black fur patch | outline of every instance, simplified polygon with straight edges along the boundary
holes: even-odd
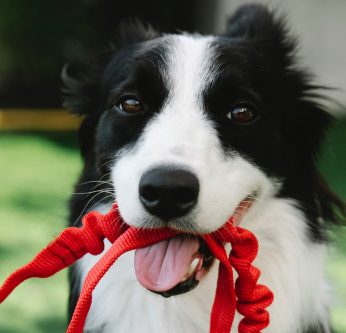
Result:
[[[322,217],[326,220],[335,220],[332,207],[340,203],[327,187],[316,167],[316,160],[323,137],[331,122],[331,116],[314,100],[316,87],[311,84],[308,73],[296,69],[294,61],[295,43],[282,24],[282,19],[276,21],[265,7],[254,5],[242,6],[230,20],[225,35],[214,42],[215,54],[214,72],[217,73],[213,83],[204,93],[204,103],[210,117],[214,122],[225,150],[234,150],[245,155],[269,175],[283,183],[280,195],[296,199],[305,211],[310,226],[312,238],[316,240],[324,240],[324,228],[319,218]],[[259,119],[248,125],[240,125],[226,119],[227,113],[238,103],[251,105],[259,115]]]

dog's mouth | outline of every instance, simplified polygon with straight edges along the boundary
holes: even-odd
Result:
[[[135,270],[138,280],[144,287],[153,292],[160,294],[165,297],[181,294],[187,292],[195,287],[211,266],[214,258],[204,242],[201,238],[188,235],[180,235],[136,251],[135,258]]]
[[[197,286],[200,280],[204,277],[211,267],[214,261],[214,257],[205,242],[200,237],[186,234],[177,236],[167,240],[162,241],[147,247],[137,250],[135,254],[135,272],[139,283],[147,289],[164,297],[168,297],[185,293],[191,290]],[[234,216],[234,223],[238,224],[240,219],[248,210],[255,199],[248,197],[241,201],[236,210]]]

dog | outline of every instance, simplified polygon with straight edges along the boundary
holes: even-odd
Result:
[[[316,160],[323,137],[331,122],[331,117],[319,102],[318,86],[312,84],[309,73],[295,64],[296,43],[289,33],[283,19],[260,5],[243,5],[230,17],[224,34],[209,36],[188,33],[162,34],[137,21],[121,25],[116,41],[110,49],[85,63],[81,72],[66,68],[63,75],[65,90],[65,106],[83,117],[79,135],[84,167],[71,200],[70,225],[80,225],[82,215],[93,209],[106,214],[116,200],[122,217],[129,225],[145,228],[159,228],[164,226],[190,233],[207,233],[219,229],[230,216],[234,216],[236,223],[254,233],[259,241],[259,253],[254,265],[261,270],[260,282],[274,291],[274,303],[269,307],[270,323],[265,332],[279,333],[331,333],[328,311],[330,299],[328,284],[324,274],[324,262],[327,245],[326,229],[336,219],[334,208],[343,204],[331,190],[317,169]],[[162,332],[173,333],[208,332],[211,308],[215,293],[218,266],[208,250],[197,237],[177,237],[122,256],[106,275],[94,292],[92,306],[85,325],[85,332],[94,333]],[[70,270],[70,315],[74,309],[84,278],[100,256],[87,255]],[[240,315],[236,314],[231,332],[237,332]]]

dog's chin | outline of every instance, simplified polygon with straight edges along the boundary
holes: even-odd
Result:
[[[184,228],[176,228],[173,224],[168,226],[174,229],[178,229],[184,232],[184,234],[167,241],[164,246],[167,252],[170,245],[168,244],[178,242],[187,246],[192,246],[187,244],[192,242],[196,245],[197,241],[199,245],[196,252],[190,254],[191,258],[187,267],[184,275],[182,275],[178,283],[168,288],[163,287],[154,283],[153,284],[143,283],[139,277],[141,275],[136,272],[138,280],[145,288],[154,293],[162,296],[166,298],[186,293],[197,287],[199,283],[210,270],[215,261],[215,258],[205,242],[201,237],[191,235],[191,233],[198,234],[197,227],[195,230],[189,227],[189,232]],[[231,216],[232,216],[234,225],[239,225],[240,221],[248,211],[255,201],[256,195],[252,195],[242,199]],[[148,256],[152,255],[155,250],[151,249],[150,248]],[[144,267],[147,271],[152,263],[150,259],[149,262],[148,267]],[[169,263],[170,266],[174,267],[175,263]],[[161,257],[160,260],[164,261],[167,258]],[[167,271],[163,273],[167,275]],[[146,275],[151,275],[150,273]]]

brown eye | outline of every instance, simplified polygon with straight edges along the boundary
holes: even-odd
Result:
[[[227,118],[228,118],[236,123],[243,124],[247,124],[252,122],[258,118],[258,116],[256,111],[253,107],[246,105],[242,105],[234,108],[229,112],[227,114]]]
[[[141,102],[135,98],[131,97],[127,97],[129,98],[125,98],[116,105],[120,110],[126,113],[133,114],[138,113],[143,111],[143,106]]]

